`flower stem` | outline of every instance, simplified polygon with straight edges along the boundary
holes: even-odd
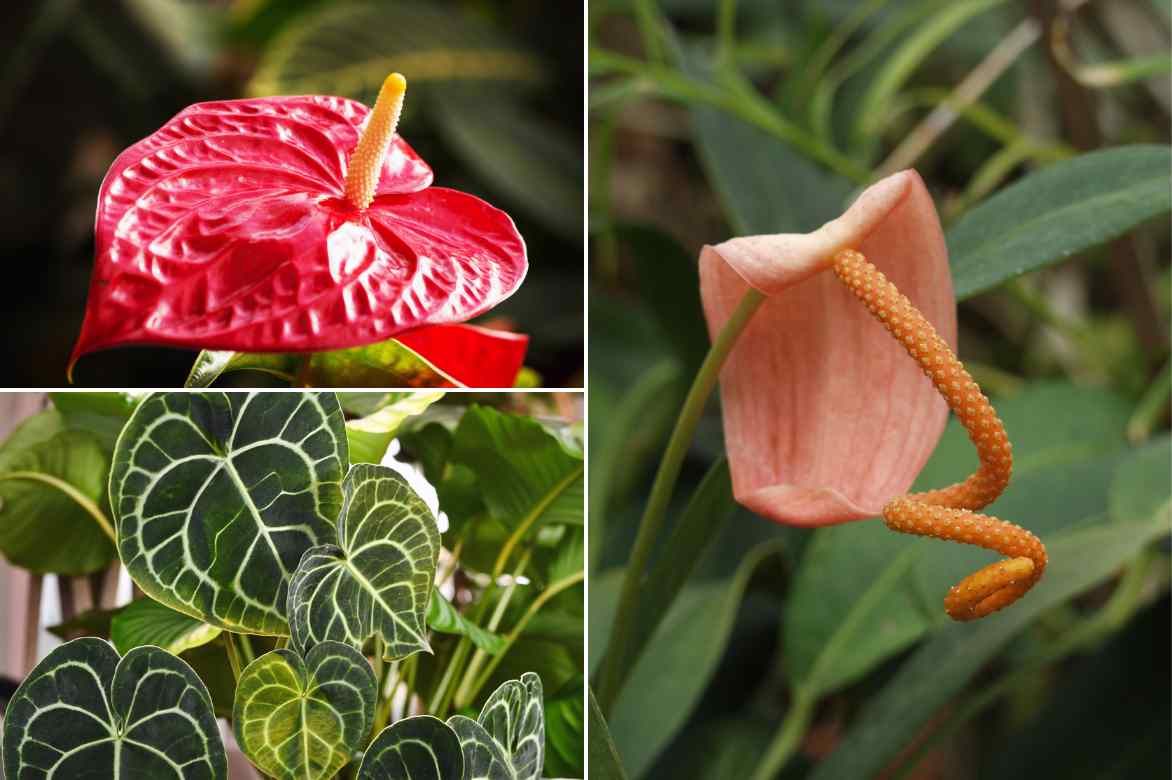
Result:
[[[740,335],[764,299],[763,294],[751,288],[743,298],[714,341],[693,381],[680,412],[657,472],[626,570],[597,693],[599,705],[604,715],[609,715],[633,658],[627,658],[634,623],[637,618],[641,583],[656,539],[664,523],[667,508],[686,455],[707,401],[718,380],[720,370]]]
[[[773,780],[791,756],[798,745],[801,737],[805,732],[813,710],[814,699],[805,688],[798,688],[795,692],[795,696],[779,730],[771,742],[763,758],[752,776],[752,780]]]

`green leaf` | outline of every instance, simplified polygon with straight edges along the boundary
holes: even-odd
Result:
[[[206,687],[187,664],[157,647],[136,648],[121,658],[106,641],[88,637],[70,641],[54,649],[33,669],[7,705],[3,730],[4,773],[8,778],[43,777],[89,777],[212,778],[227,779],[227,760]]]
[[[475,720],[460,715],[450,717],[447,724],[457,735],[461,747],[464,769],[462,780],[517,780],[503,747],[494,740],[484,727]]]
[[[503,747],[517,780],[539,780],[544,766],[545,734],[542,681],[535,673],[526,673],[518,680],[510,680],[498,687],[483,706],[477,721],[497,743]]]
[[[963,299],[992,288],[1016,276],[1064,260],[1076,254],[1101,245],[1170,210],[1172,197],[1167,186],[1167,172],[1172,163],[1172,148],[1162,145],[1129,145],[1089,153],[1045,168],[998,192],[969,212],[948,232],[947,239],[956,296]]]
[[[583,678],[577,677],[562,687],[555,696],[545,701],[546,752],[545,769],[547,775],[559,777],[582,777],[584,769],[584,752],[585,736]]]
[[[115,556],[114,546],[102,526],[110,527],[104,511],[105,482],[110,460],[96,435],[76,430],[63,430],[27,447],[19,447],[21,443],[39,438],[39,433],[23,426],[0,450],[0,550],[11,563],[39,573],[84,574],[103,569]],[[31,428],[49,431],[60,422],[52,417],[37,417]]]
[[[119,552],[129,574],[148,596],[176,610],[229,630],[271,635],[288,635],[285,611],[289,579],[306,549],[336,540],[333,524],[342,502],[340,483],[348,461],[344,422],[335,396],[328,393],[178,393],[152,394],[138,407],[117,443],[110,479],[111,500],[118,523]]]
[[[1008,609],[972,624],[951,624],[939,631],[930,642],[923,645],[905,662],[876,698],[872,699],[855,720],[856,724],[826,761],[820,762],[810,777],[814,780],[834,778],[876,776],[920,731],[934,714],[1014,637],[1043,612],[1106,580],[1150,541],[1168,533],[1168,518],[1162,515],[1141,524],[1099,525],[1066,532],[1047,542],[1050,560],[1045,576],[1025,597]]]
[[[414,351],[394,339],[360,347],[313,353],[258,353],[205,350],[199,353],[185,383],[185,387],[209,387],[225,374],[243,371],[253,371],[263,373],[294,386],[339,387],[452,387],[461,385]]]
[[[444,396],[443,392],[417,392],[392,393],[379,408],[360,418],[347,421],[346,425],[351,463],[381,463],[388,447],[404,422],[410,417],[420,414]]]
[[[601,712],[591,688],[589,692],[589,754],[592,780],[627,780],[627,775],[623,767],[606,721]]]
[[[466,411],[456,430],[451,460],[466,466],[475,473],[485,503],[491,515],[512,530],[527,520],[540,524],[583,524],[583,460],[581,455],[570,451],[560,439],[531,418],[506,414],[489,407],[473,406]]]
[[[463,777],[464,763],[459,739],[451,727],[435,717],[424,715],[405,718],[382,730],[367,749],[358,772],[358,780],[451,780]]]
[[[400,474],[389,468],[368,464],[353,465],[343,483],[344,504],[337,522],[338,543],[314,547],[305,552],[289,586],[288,609],[293,646],[304,652],[321,641],[336,640],[360,649],[368,638],[376,634],[385,642],[387,659],[401,658],[420,650],[429,651],[424,622],[441,544],[436,521],[428,507]]]
[[[61,415],[66,426],[71,429],[85,430],[97,436],[105,450],[111,451],[120,432],[139,402],[139,398],[126,392],[57,392],[49,394],[55,408]]]
[[[269,776],[326,780],[334,776],[365,744],[373,724],[376,697],[376,681],[367,659],[353,647],[333,641],[320,643],[304,656],[290,649],[277,649],[256,659],[244,669],[238,682],[233,712],[234,733],[241,748],[250,761]]]
[[[1169,493],[1168,476],[1172,471],[1172,438],[1167,435],[1154,439],[1134,453],[1117,471],[1109,489],[1109,516],[1112,522],[1119,523],[1144,522],[1165,507],[1170,500]]]
[[[504,638],[477,625],[458,611],[438,590],[433,588],[427,612],[427,624],[431,629],[444,633],[467,636],[475,646],[492,655],[498,655],[506,645]]]
[[[110,638],[118,652],[123,653],[140,646],[157,646],[175,655],[210,642],[220,635],[221,629],[174,610],[149,598],[143,598],[133,601],[114,615],[110,625]]]

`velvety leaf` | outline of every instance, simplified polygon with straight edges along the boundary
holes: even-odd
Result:
[[[483,706],[477,721],[497,743],[504,748],[517,780],[539,780],[544,766],[545,734],[542,681],[536,674],[526,673],[518,680],[510,680],[496,689]]]
[[[351,463],[381,463],[388,447],[405,420],[424,411],[431,405],[443,397],[443,392],[407,392],[394,394],[378,409],[363,417],[347,421],[346,425]]]
[[[464,768],[462,780],[515,780],[516,776],[511,767],[508,756],[505,751],[477,721],[461,715],[449,717],[448,724],[457,735],[461,746]]]
[[[1018,275],[1061,261],[1114,239],[1146,221],[1167,213],[1172,207],[1172,195],[1166,185],[1172,150],[1164,145],[1130,145],[1093,152],[1043,168],[994,195],[970,211],[948,231],[947,238],[956,294],[959,300],[994,287]]]
[[[427,612],[427,625],[433,630],[444,633],[467,636],[475,646],[483,650],[490,655],[497,655],[505,648],[505,641],[502,637],[477,625],[458,611],[438,590],[433,588]]]
[[[121,658],[106,641],[89,637],[74,640],[52,650],[30,673],[7,705],[3,730],[4,774],[10,778],[41,777],[135,777],[226,780],[227,760],[206,687],[188,665],[157,647],[136,648]]]
[[[600,780],[627,780],[627,775],[623,767],[609,729],[596,701],[592,689],[589,693],[589,749],[591,777]]]
[[[339,642],[323,642],[304,655],[289,649],[274,650],[256,659],[244,669],[238,682],[233,713],[233,725],[238,744],[250,761],[270,776],[326,780],[334,776],[364,746],[373,724],[377,685],[369,663],[360,652]]]
[[[491,515],[510,528],[515,528],[534,512],[540,513],[536,524],[583,524],[583,460],[580,454],[571,452],[561,440],[531,418],[506,414],[489,407],[473,406],[466,411],[455,433],[451,460],[466,466],[475,473],[485,503]]]
[[[149,598],[140,598],[127,605],[113,616],[110,625],[110,638],[118,652],[125,653],[136,647],[145,646],[157,646],[175,655],[210,642],[220,635],[221,629],[174,610]]]
[[[96,435],[78,430],[63,430],[27,447],[19,444],[40,439],[40,434],[67,425],[57,418],[38,416],[12,436],[0,451],[0,550],[11,563],[36,572],[77,575],[101,570],[115,557],[114,546],[100,525],[100,520],[106,522],[105,489],[110,459]]]
[[[464,775],[464,764],[460,741],[455,732],[441,720],[431,716],[425,715],[405,718],[382,730],[366,750],[357,775],[358,780],[456,780]]]
[[[359,649],[374,634],[385,642],[387,659],[401,658],[420,650],[431,651],[426,638],[425,619],[441,543],[434,515],[402,476],[394,470],[370,464],[353,465],[343,483],[343,507],[337,522],[337,543],[314,547],[305,552],[289,585],[288,610],[293,646],[304,652],[321,642],[334,639]]]
[[[348,461],[344,421],[335,396],[329,393],[177,393],[152,394],[138,407],[120,438],[111,472],[111,500],[118,522],[119,552],[129,574],[148,596],[174,609],[225,629],[272,635],[288,634],[285,610],[289,579],[306,549],[337,539],[333,524],[342,504],[340,484]]]

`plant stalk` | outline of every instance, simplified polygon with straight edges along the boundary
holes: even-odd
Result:
[[[686,455],[707,401],[717,383],[720,370],[740,335],[765,298],[758,290],[749,289],[712,344],[688,392],[658,469],[624,576],[620,596],[597,692],[598,703],[604,715],[608,717],[627,674],[627,656],[634,623],[637,618],[641,583],[657,537],[663,526],[667,508]]]
[[[780,729],[769,746],[765,755],[752,776],[752,780],[773,780],[792,755],[807,727],[813,710],[814,699],[805,688],[798,688]]]

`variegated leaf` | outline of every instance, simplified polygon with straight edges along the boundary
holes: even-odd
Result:
[[[272,777],[315,780],[333,777],[364,745],[373,724],[377,684],[367,659],[350,646],[336,642],[323,642],[303,656],[294,650],[280,649],[262,655],[244,669],[237,684],[233,713],[234,732],[244,754],[261,770]]]
[[[460,715],[449,717],[448,724],[459,738],[463,760],[463,774],[460,780],[516,780],[516,776],[504,748],[475,720]]]
[[[405,718],[382,730],[367,749],[358,772],[358,780],[459,780],[463,774],[464,763],[459,739],[454,731],[441,720],[427,715]]]
[[[139,647],[121,657],[105,640],[87,637],[70,641],[53,650],[32,671],[9,702],[5,715],[3,739],[4,775],[13,780],[40,778],[150,778],[192,780],[221,780],[227,777],[227,760],[206,687],[188,664],[157,647]]]
[[[544,764],[545,736],[542,682],[536,673],[527,672],[518,680],[511,680],[504,683],[490,696],[481,710],[478,721],[505,750],[518,780],[539,780]]]
[[[289,578],[306,549],[335,540],[333,524],[341,504],[340,483],[348,461],[344,420],[335,395],[302,393],[206,393],[154,393],[140,404],[119,437],[111,471],[110,494],[116,520],[120,555],[132,578],[148,595],[169,607],[228,630],[274,635],[288,634],[285,610]]]
[[[359,648],[374,634],[385,640],[387,658],[400,658],[420,650],[431,650],[426,640],[425,619],[441,543],[436,521],[428,507],[400,474],[388,468],[365,463],[352,466],[343,483],[344,503],[337,527],[338,543],[308,549],[294,574],[289,594],[289,613],[294,647],[304,650],[322,641],[337,640]]]

